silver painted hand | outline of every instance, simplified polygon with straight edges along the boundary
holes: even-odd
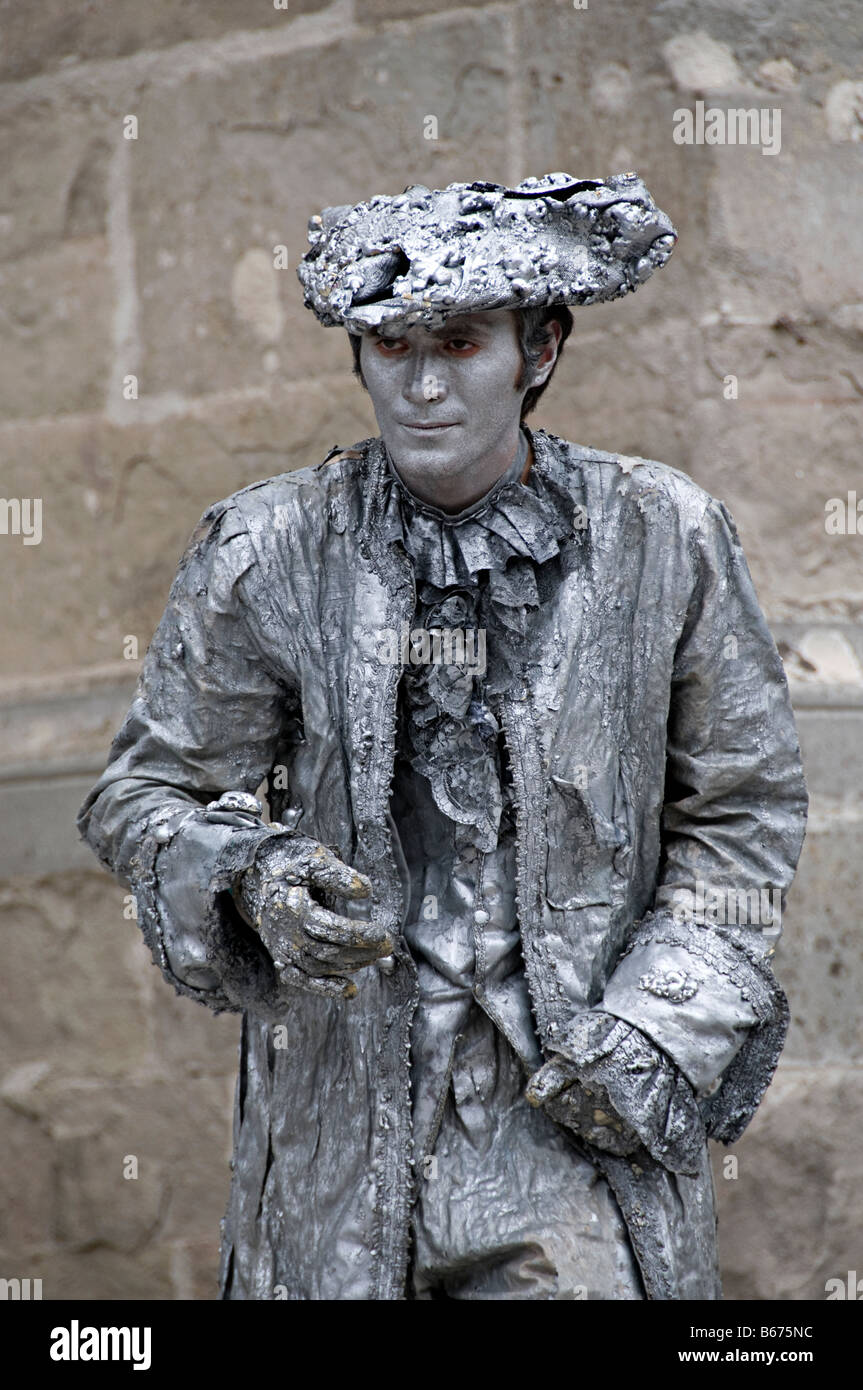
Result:
[[[325,996],[349,998],[357,994],[356,985],[344,977],[392,953],[392,939],[371,922],[354,920],[331,911],[313,898],[313,889],[355,899],[367,898],[371,892],[370,880],[341,861],[330,849],[309,837],[298,835],[288,838],[276,838],[262,845],[251,868],[242,874],[234,894],[241,914],[258,933],[272,960],[282,985]]]

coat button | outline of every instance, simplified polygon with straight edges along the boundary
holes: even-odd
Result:
[[[473,919],[476,924],[482,926],[487,924],[490,920],[490,915],[488,911],[482,908],[477,908],[473,914]]]
[[[390,955],[378,959],[376,963],[380,972],[388,976],[392,974],[396,965],[396,960],[394,956]]]

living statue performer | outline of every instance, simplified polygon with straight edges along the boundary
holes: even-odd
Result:
[[[487,181],[406,192],[315,215],[299,272],[307,305],[324,325],[345,327],[381,432],[314,465],[248,486],[207,510],[187,548],[108,766],[79,814],[80,829],[103,863],[129,884],[155,961],[180,993],[242,1017],[232,1190],[222,1233],[221,1292],[225,1299],[720,1299],[709,1137],[730,1144],[744,1131],[772,1077],[789,1015],[769,962],[803,838],[807,799],[786,682],[728,510],[682,474],[660,463],[587,449],[523,424],[555,368],[578,307],[636,290],[670,255],[677,233],[634,173],[594,181],[557,173],[507,188]],[[255,795],[266,778],[269,821]]]

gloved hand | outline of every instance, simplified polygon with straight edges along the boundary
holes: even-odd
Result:
[[[570,1128],[583,1139],[612,1154],[623,1156],[633,1153],[641,1144],[639,1137],[616,1113],[605,1088],[595,1082],[590,1085],[582,1084],[575,1066],[564,1058],[555,1057],[531,1078],[526,1094],[532,1106],[542,1106],[552,1119]]]
[[[542,1105],[553,1119],[568,1126],[589,1142],[617,1156],[633,1154],[642,1144],[651,1156],[670,1170],[693,1174],[699,1169],[705,1137],[704,1126],[692,1087],[673,1062],[638,1029],[597,1008],[576,1016],[556,1045],[551,1059],[530,1079],[526,1094],[531,1105]]]
[[[392,953],[393,943],[378,926],[334,913],[315,900],[311,890],[315,889],[355,899],[367,898],[371,891],[370,880],[341,861],[330,849],[313,839],[296,833],[290,837],[275,837],[263,841],[252,865],[240,877],[234,888],[234,897],[242,916],[258,933],[272,959],[280,984],[323,996],[349,998],[357,993],[356,985],[344,977]]]

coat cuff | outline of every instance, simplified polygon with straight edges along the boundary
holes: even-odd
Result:
[[[214,803],[208,808],[173,807],[156,812],[145,824],[140,844],[130,866],[130,885],[135,898],[138,922],[156,963],[178,993],[192,997],[217,1012],[250,1010],[267,1017],[283,1014],[275,971],[260,938],[239,914],[231,893],[238,876],[253,864],[260,845],[272,838],[287,838],[295,832],[279,824],[270,825],[247,813],[226,812]]]
[[[692,1088],[672,1061],[639,1029],[599,1008],[577,1015],[553,1049],[570,1062],[579,1084],[608,1098],[612,1112],[632,1130],[653,1158],[671,1171],[694,1174],[698,1169],[705,1138],[704,1125]],[[600,1148],[607,1147],[595,1133],[584,1136]],[[618,1154],[627,1150],[611,1149]]]
[[[674,921],[661,913],[643,919],[607,987],[601,1008],[641,1029],[674,1060],[697,1094],[709,1136],[730,1143],[741,1134],[754,1113],[774,1073],[788,1027],[788,1003],[765,958],[737,930]]]

